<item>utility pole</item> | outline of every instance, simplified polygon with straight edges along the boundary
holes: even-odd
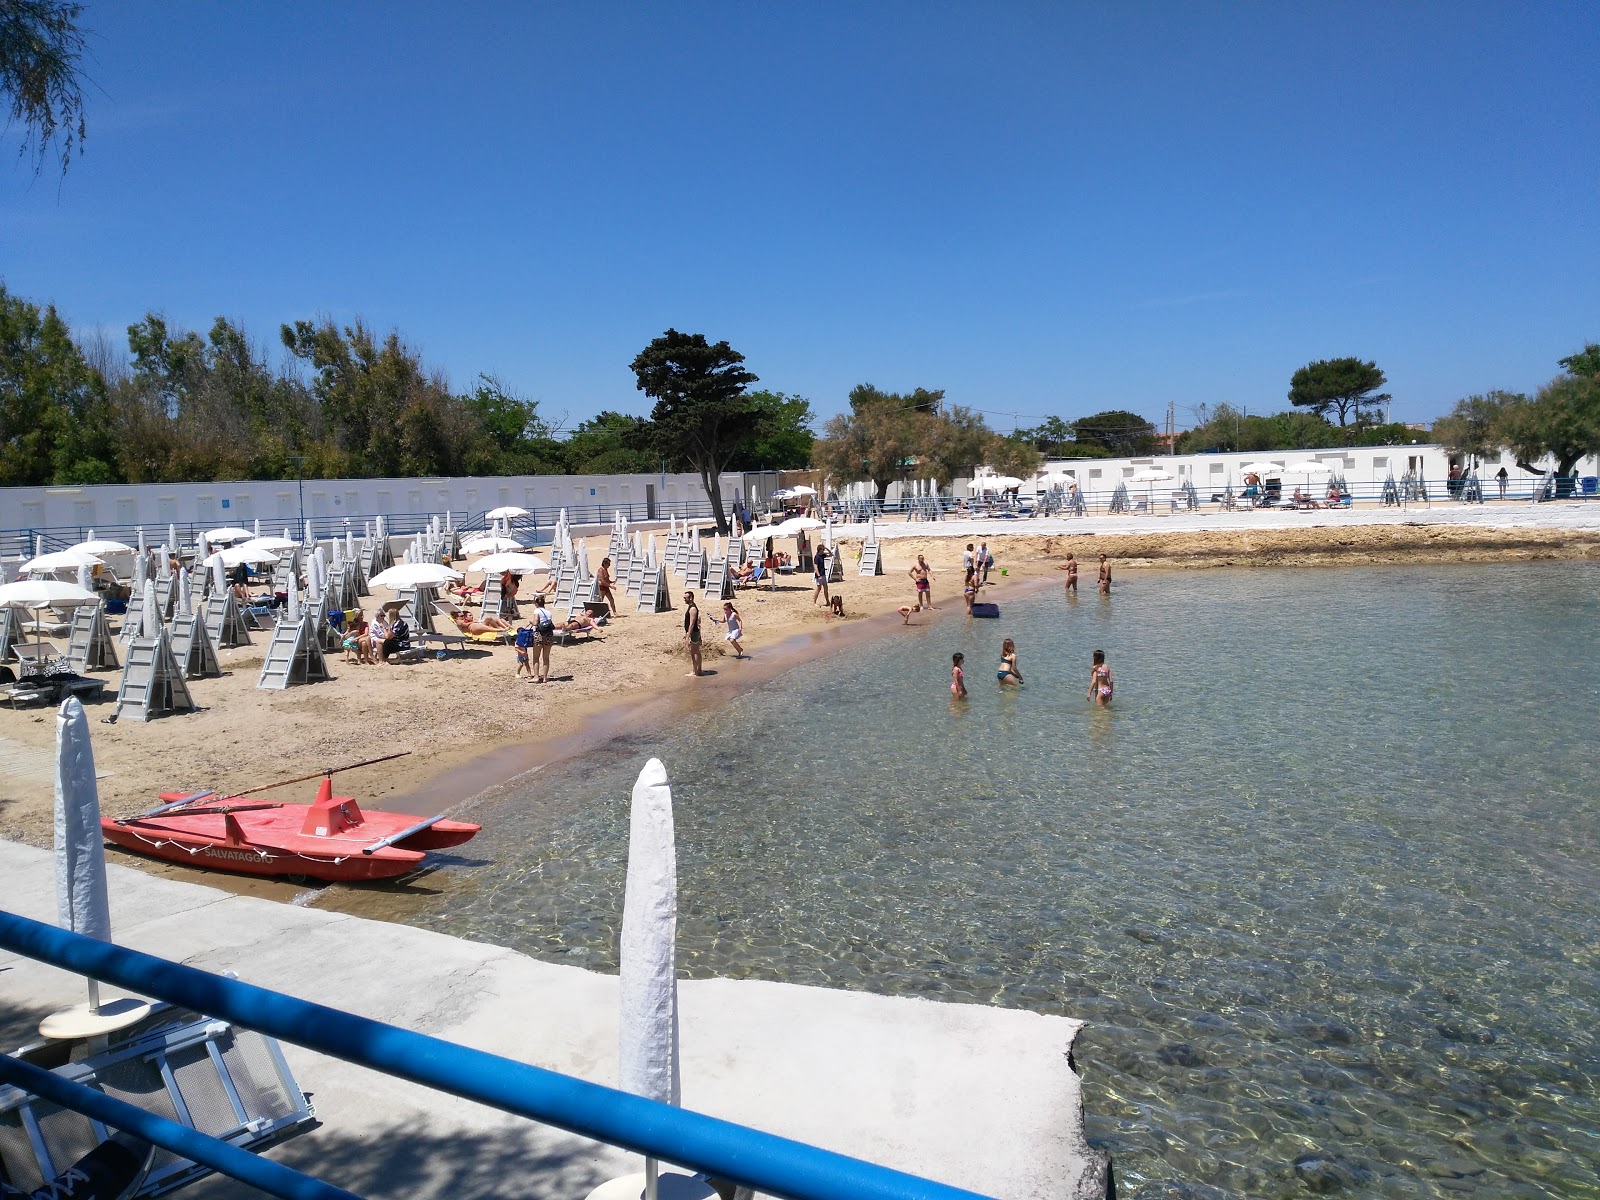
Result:
[[[303,463],[306,456],[302,455],[288,455],[284,457],[295,460],[297,472],[297,489],[299,500],[299,509],[300,525],[303,530],[305,520],[303,490]]]

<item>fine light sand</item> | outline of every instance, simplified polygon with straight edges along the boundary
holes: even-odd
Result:
[[[603,631],[604,639],[553,649],[551,682],[540,686],[516,680],[513,648],[477,649],[408,666],[355,665],[330,654],[333,680],[275,693],[255,689],[266,635],[251,647],[219,652],[225,676],[190,684],[201,712],[143,722],[128,717],[106,726],[111,701],[89,706],[103,812],[119,817],[153,806],[158,791],[211,788],[226,796],[288,778],[405,749],[408,757],[339,775],[336,790],[370,806],[434,813],[526,769],[574,752],[612,732],[667,719],[677,707],[718,702],[804,656],[900,627],[896,607],[914,600],[907,569],[921,552],[934,570],[934,613],[918,613],[914,621],[962,619],[960,555],[966,541],[987,537],[998,566],[982,598],[1004,603],[1008,593],[1063,580],[1056,568],[1070,549],[1081,562],[1081,588],[1093,592],[1097,554],[1109,553],[1119,574],[1137,568],[1251,567],[1600,557],[1600,525],[1580,509],[1564,525],[1547,505],[1538,520],[1466,525],[1453,507],[1441,521],[1413,512],[1404,523],[1340,522],[1337,514],[1298,526],[1292,520],[1207,529],[1192,519],[1118,524],[1116,518],[884,527],[885,576],[856,578],[859,538],[842,539],[846,618],[829,620],[813,601],[809,575],[782,576],[776,590],[738,593],[750,658],[736,661],[716,625],[704,623],[707,677],[693,680],[682,638],[682,585],[675,586],[673,612],[623,615]],[[0,836],[45,847],[52,839],[53,710],[0,711]],[[272,799],[310,800],[315,781],[278,790]],[[605,552],[602,538],[588,544],[592,563]],[[367,602],[369,612],[389,596],[380,593]]]

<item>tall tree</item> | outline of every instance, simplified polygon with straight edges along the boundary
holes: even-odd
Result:
[[[1124,410],[1108,410],[1079,419],[1074,424],[1077,442],[1100,446],[1114,456],[1139,456],[1153,454],[1156,444],[1156,428],[1149,420],[1135,413]]]
[[[997,474],[1026,479],[1039,472],[1045,457],[1034,442],[1020,434],[1011,436],[994,436],[990,441],[984,456],[985,461]]]
[[[0,486],[112,482],[116,480],[108,406],[103,379],[85,360],[53,306],[40,307],[12,295],[0,284]]]
[[[579,424],[564,447],[568,472],[580,474],[637,474],[657,471],[661,460],[653,444],[653,434],[648,422],[638,417],[607,410]]]
[[[692,469],[701,475],[719,532],[730,532],[720,492],[720,475],[741,447],[760,433],[764,416],[745,390],[759,378],[742,367],[745,358],[724,341],[710,345],[703,334],[685,335],[671,328],[654,340],[631,362],[639,390],[656,400],[651,417],[656,442],[664,458],[680,469]]]
[[[763,390],[749,392],[749,400],[760,410],[762,421],[758,433],[736,453],[730,464],[733,470],[798,470],[810,467],[815,436],[811,429],[812,413],[809,399]]]
[[[1558,360],[1558,364],[1566,369],[1569,374],[1589,378],[1600,378],[1600,344],[1587,343],[1582,351]]]
[[[0,96],[4,96],[8,112],[7,125],[20,123],[23,134],[19,154],[25,157],[32,153],[35,173],[41,170],[52,144],[59,142],[59,158],[64,175],[74,153],[81,152],[87,133],[80,79],[84,35],[77,25],[84,6],[55,0],[0,0]]]
[[[1526,396],[1496,389],[1484,395],[1474,395],[1458,401],[1449,414],[1438,419],[1432,427],[1431,437],[1453,453],[1482,459],[1498,449],[1503,443],[1502,430],[1508,409],[1526,402]]]
[[[855,386],[849,394],[850,413],[833,416],[825,425],[823,438],[813,448],[813,464],[822,470],[828,479],[841,483],[872,479],[879,500],[883,500],[891,483],[909,476],[915,459],[928,443],[931,431],[927,423],[942,404],[943,392],[918,388],[907,394],[884,392],[867,382]]]
[[[1339,426],[1343,429],[1351,418],[1361,425],[1368,410],[1379,410],[1391,397],[1387,394],[1374,394],[1387,382],[1385,374],[1373,362],[1351,357],[1329,360],[1317,360],[1297,370],[1292,377],[1288,397],[1294,406],[1310,408],[1323,417],[1331,409],[1337,412]]]
[[[1519,398],[1505,407],[1499,426],[1500,439],[1514,452],[1518,466],[1531,473],[1540,472],[1534,461],[1548,454],[1556,459],[1557,495],[1571,494],[1574,469],[1581,458],[1600,453],[1600,378],[1566,374],[1547,383],[1530,399]]]

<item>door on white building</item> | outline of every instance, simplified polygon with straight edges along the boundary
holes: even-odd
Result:
[[[118,525],[135,525],[137,522],[138,502],[131,498],[118,498],[116,505],[116,517]]]

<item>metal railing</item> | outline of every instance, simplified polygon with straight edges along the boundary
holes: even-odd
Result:
[[[757,1191],[794,1200],[978,1200],[977,1194],[805,1144],[313,1003],[0,911],[0,947],[56,967],[232,1022],[292,1044],[657,1159],[677,1163]],[[166,1138],[205,1136],[180,1128],[175,1135],[152,1121],[126,1125],[115,1116],[91,1112],[70,1086],[47,1097],[243,1179],[240,1164],[230,1154],[202,1160]],[[287,1200],[333,1200],[336,1190],[290,1171],[299,1182],[289,1191],[284,1177],[249,1181]],[[27,1064],[0,1057],[0,1076],[11,1082],[33,1079]]]

